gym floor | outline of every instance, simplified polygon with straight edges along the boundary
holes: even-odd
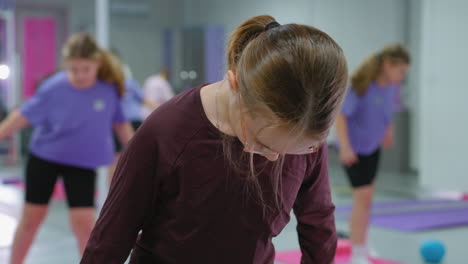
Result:
[[[370,228],[370,243],[375,252],[381,257],[409,264],[423,264],[419,254],[419,245],[426,239],[435,238],[443,241],[447,249],[447,253],[444,264],[466,264],[466,239],[468,235],[468,226],[445,229],[440,229],[428,232],[413,232],[409,233],[392,231],[374,227]],[[48,264],[79,263],[79,258],[75,242],[68,224],[67,208],[64,201],[53,201],[48,216],[35,241],[26,260],[25,264]],[[400,174],[380,172],[376,196],[376,201],[391,201],[429,197],[431,193],[418,187],[416,174]],[[14,215],[22,200],[22,193],[14,188],[0,185],[0,263],[7,263],[9,248],[5,244],[13,232],[14,224],[11,218],[5,217],[5,213],[10,207],[10,214]],[[351,194],[342,169],[332,165],[330,173],[334,202],[338,206],[351,204]],[[295,227],[295,220],[293,216],[291,221],[283,231],[274,241],[277,251],[299,248]],[[21,175],[21,169],[0,170],[0,177],[6,177],[13,174]],[[348,232],[347,221],[337,221],[338,231]]]

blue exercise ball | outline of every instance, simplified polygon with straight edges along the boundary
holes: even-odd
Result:
[[[445,246],[444,245],[441,241],[437,240],[427,240],[421,244],[420,251],[421,255],[425,262],[430,263],[440,263],[444,257],[446,252]]]

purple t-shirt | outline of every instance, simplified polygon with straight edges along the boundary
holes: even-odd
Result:
[[[85,90],[76,89],[71,85],[65,72],[59,72],[43,82],[37,93],[20,108],[20,112],[35,128],[30,141],[30,152],[39,157],[52,162],[84,168],[93,169],[112,162],[114,154],[114,146],[112,134],[112,124],[125,122],[119,98],[114,85],[99,81],[92,87]]]
[[[352,88],[349,89],[341,111],[347,118],[348,132],[349,139],[353,150],[357,153],[363,155],[368,155],[376,151],[381,144],[387,128],[391,123],[393,111],[393,98],[394,86],[390,85],[383,87],[378,86],[377,82],[372,82],[368,88],[367,92],[362,96],[358,96]]]

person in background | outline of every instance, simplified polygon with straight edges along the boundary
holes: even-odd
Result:
[[[164,69],[157,74],[149,77],[145,82],[143,87],[144,95],[144,99],[156,105],[160,105],[166,102],[171,99],[174,95],[173,90],[169,82],[169,71],[166,69]],[[145,105],[142,110],[143,112],[143,117],[146,119],[153,111],[155,109],[148,105]]]
[[[111,54],[101,49],[89,34],[80,33],[70,36],[63,49],[63,55],[65,70],[57,73],[43,81],[35,94],[17,110],[12,111],[4,121],[0,123],[0,141],[28,126],[34,127],[29,147],[29,155],[25,171],[25,202],[20,220],[16,230],[12,247],[10,264],[22,264],[37,232],[47,213],[49,201],[58,177],[62,178],[65,188],[68,202],[71,228],[77,240],[80,253],[83,252],[95,222],[94,196],[97,167],[109,164],[113,161],[114,144],[112,138],[112,129],[117,134],[121,144],[126,145],[133,135],[133,130],[123,115],[120,99],[124,91],[124,78],[121,66]]]
[[[125,80],[124,84],[125,88],[125,92],[121,100],[122,107],[125,118],[130,122],[132,126],[135,131],[139,128],[143,121],[143,116],[142,109],[143,105],[149,109],[155,109],[158,105],[144,97],[142,89],[138,83],[133,77],[132,71],[128,65],[123,63],[121,59],[120,54],[114,47],[111,51],[120,61],[123,66]],[[108,177],[108,182],[110,183],[115,170],[115,167],[118,160],[123,147],[120,143],[116,134],[114,134],[115,146],[116,146],[115,151],[115,162],[109,166]]]
[[[350,223],[352,250],[352,264],[369,264],[368,257],[367,233],[369,220],[370,209],[375,188],[375,178],[377,173],[381,147],[388,148],[392,146],[394,141],[394,135],[392,121],[395,88],[402,82],[409,67],[410,59],[408,51],[402,46],[398,44],[391,44],[367,58],[358,68],[351,78],[351,85],[339,115],[336,122],[336,131],[339,148],[339,157],[344,167],[350,183],[353,189],[353,205]]]

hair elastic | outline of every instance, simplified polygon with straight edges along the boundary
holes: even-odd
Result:
[[[268,30],[279,26],[281,25],[277,22],[275,21],[270,23],[265,26],[265,30],[268,31]]]

